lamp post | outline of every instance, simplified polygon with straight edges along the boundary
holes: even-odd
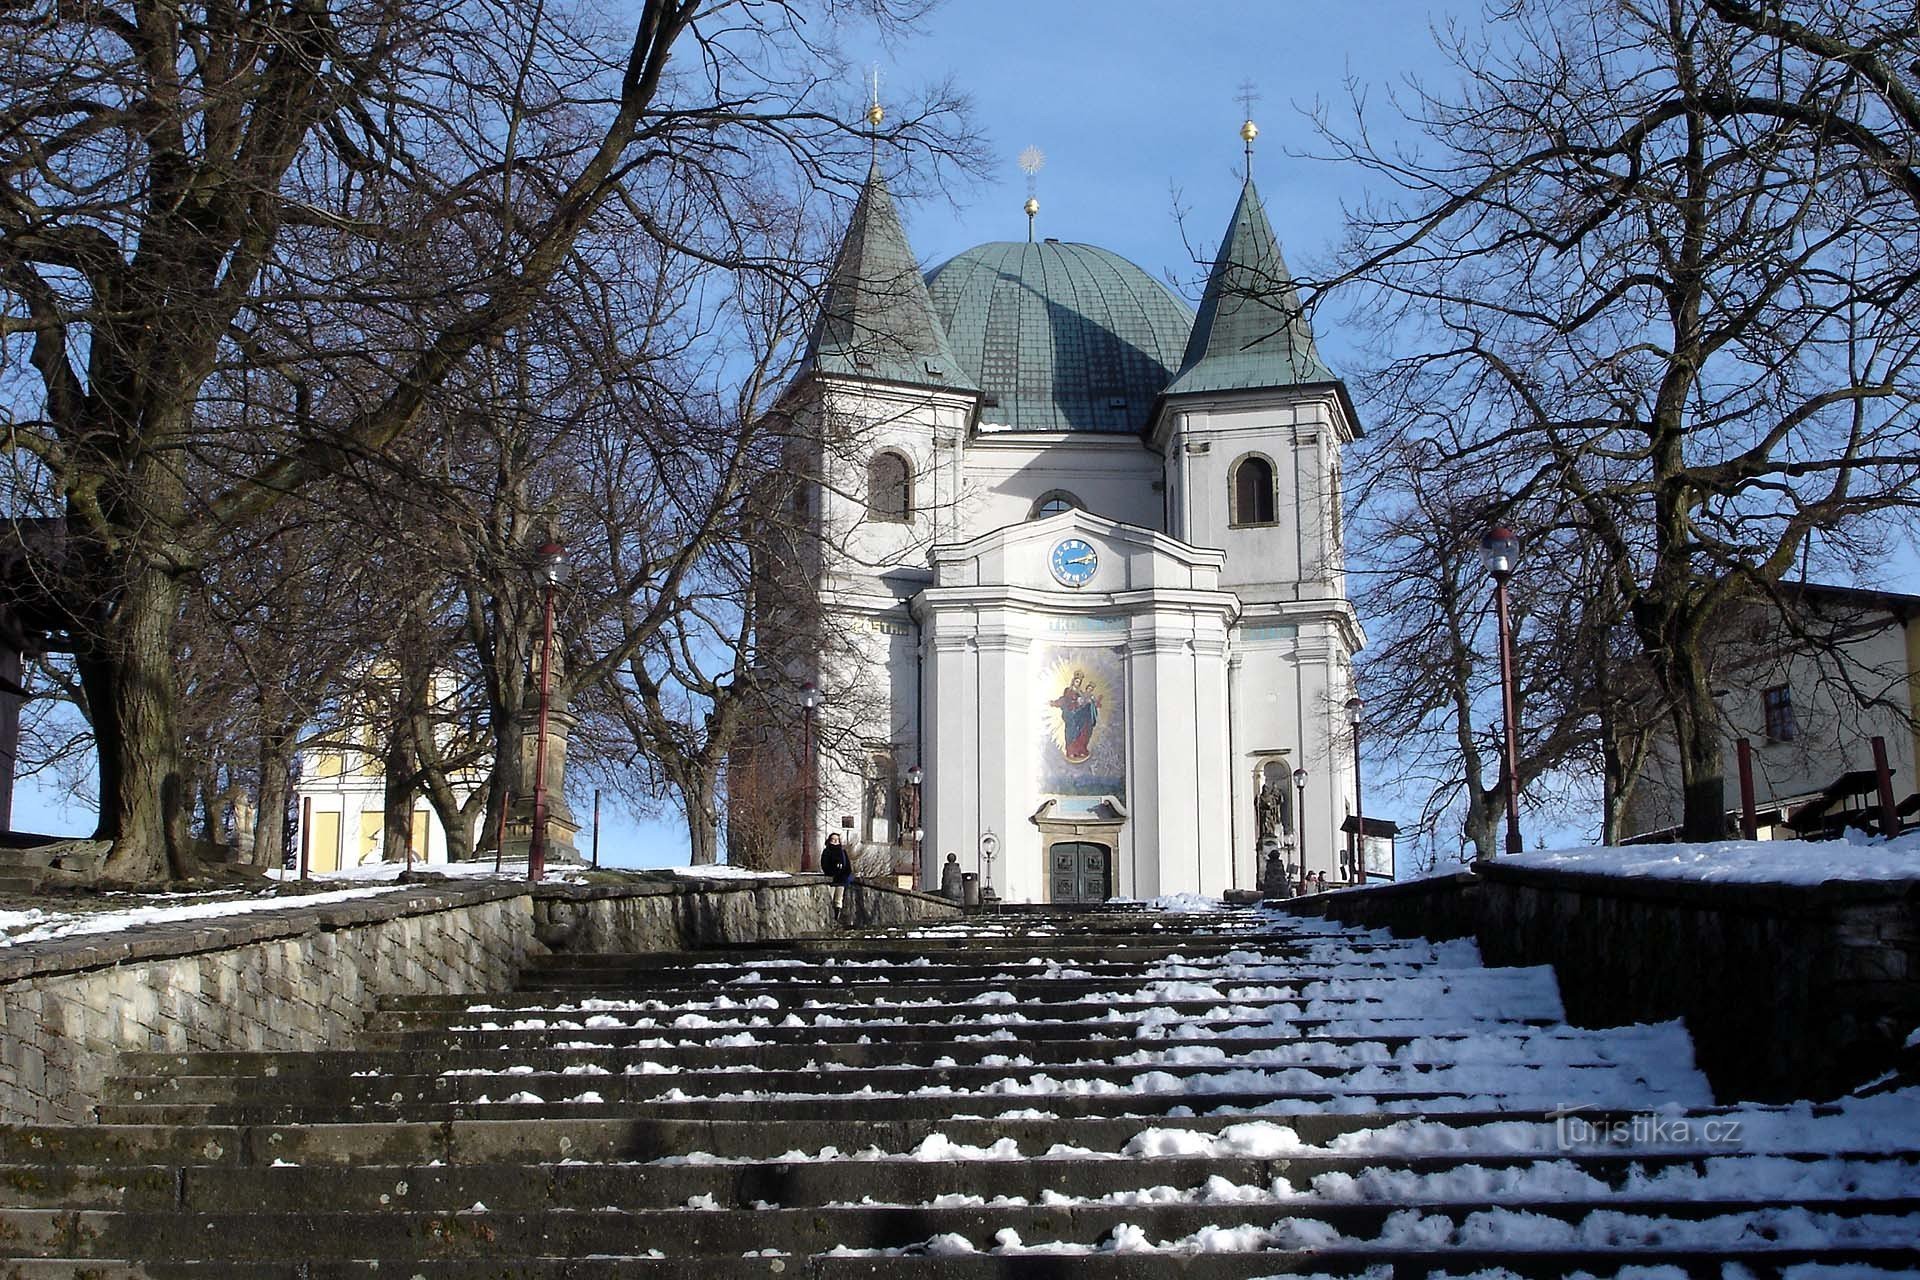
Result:
[[[1306,862],[1307,846],[1305,826],[1305,793],[1309,775],[1305,767],[1301,766],[1294,769],[1292,777],[1297,792],[1296,819],[1295,823],[1298,833],[1298,840],[1300,863],[1300,880],[1303,893],[1307,874]]]
[[[999,837],[989,828],[981,835],[979,845],[982,858],[983,874],[982,891],[992,887],[992,864],[998,847]]]
[[[1494,525],[1480,542],[1482,563],[1494,581],[1501,677],[1505,744],[1503,766],[1507,808],[1506,852],[1511,856],[1523,850],[1519,821],[1518,792],[1518,726],[1514,666],[1508,605],[1507,582],[1513,572],[1520,549],[1519,538],[1504,525]]]
[[[800,860],[800,868],[803,872],[812,869],[816,816],[815,789],[816,753],[814,722],[815,712],[821,701],[819,690],[810,680],[801,687],[801,703],[803,710],[803,746],[804,752],[803,803],[805,814],[803,845]]]
[[[1364,705],[1361,698],[1355,695],[1349,697],[1345,704],[1352,732],[1353,746],[1355,817],[1356,830],[1351,855],[1351,881],[1365,884],[1366,826],[1364,812],[1360,740]]]
[[[551,541],[538,548],[536,573],[544,588],[543,631],[538,730],[537,734],[532,819],[529,846],[528,879],[537,882],[544,876],[546,850],[546,755],[551,693],[551,663],[556,592],[566,577],[565,549],[558,541]]]
[[[922,803],[924,772],[920,766],[916,764],[909,768],[907,776],[912,798],[912,836],[914,848],[914,861],[915,877],[921,876],[923,870],[921,863],[924,832]]]

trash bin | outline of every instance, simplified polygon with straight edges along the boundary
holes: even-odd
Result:
[[[979,877],[977,873],[966,872],[962,877],[962,906],[969,908],[977,908],[980,904],[980,890]]]

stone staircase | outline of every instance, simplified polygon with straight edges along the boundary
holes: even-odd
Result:
[[[1920,1103],[1903,1095],[1830,1108],[1713,1108],[1678,1027],[1585,1031],[1563,1025],[1550,971],[1483,969],[1469,944],[1430,944],[1253,911],[1186,915],[1114,911],[870,932],[755,950],[546,959],[509,995],[393,1000],[347,1051],[131,1055],[93,1126],[0,1129],[0,1278],[186,1276],[867,1277],[1218,1276],[1622,1273],[1655,1262],[1697,1275],[1897,1274],[1920,1255]]]
[[[90,883],[99,876],[111,843],[97,840],[42,837],[14,833],[0,835],[0,898],[34,894],[47,885],[74,885]]]

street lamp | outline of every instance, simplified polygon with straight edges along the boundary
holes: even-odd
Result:
[[[803,805],[805,812],[804,835],[799,868],[804,872],[811,869],[815,839],[816,804],[815,799],[816,770],[815,711],[822,701],[819,691],[811,681],[806,681],[801,687],[801,703],[803,710],[803,744],[804,754]]]
[[[1504,525],[1494,525],[1481,540],[1481,561],[1494,582],[1502,691],[1505,746],[1503,767],[1507,807],[1506,852],[1511,855],[1519,854],[1523,848],[1519,822],[1518,791],[1518,725],[1514,665],[1508,605],[1507,582],[1514,570],[1520,548],[1518,537]]]
[[[979,846],[983,862],[983,892],[993,884],[992,873],[992,863],[998,848],[999,838],[990,828],[980,836]]]
[[[1307,844],[1305,826],[1305,793],[1309,775],[1305,767],[1301,766],[1295,769],[1292,776],[1297,794],[1297,801],[1295,823],[1298,835],[1301,886],[1304,893],[1307,870],[1306,866]]]
[[[1350,880],[1365,883],[1366,827],[1364,812],[1360,740],[1364,705],[1361,698],[1355,695],[1349,697],[1345,704],[1352,732],[1353,746],[1355,817],[1356,828],[1351,857]]]
[[[921,874],[922,843],[924,839],[922,788],[925,773],[917,763],[908,770],[907,777],[912,797],[912,835],[915,856],[914,865],[916,878]]]
[[[528,880],[538,882],[544,876],[547,836],[546,774],[545,766],[551,693],[551,664],[556,592],[566,577],[565,549],[558,541],[548,541],[537,550],[536,574],[544,590],[543,631],[538,731],[537,735],[532,820],[529,847]]]

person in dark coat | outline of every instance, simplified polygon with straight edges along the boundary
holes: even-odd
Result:
[[[844,922],[844,912],[847,900],[847,888],[853,881],[852,863],[839,832],[829,833],[819,861],[821,870],[833,884],[832,904],[835,920]]]

